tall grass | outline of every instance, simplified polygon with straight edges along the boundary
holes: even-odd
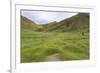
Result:
[[[84,60],[89,59],[89,34],[88,32],[84,34],[86,35],[82,36],[81,32],[86,30],[80,30],[65,32],[52,32],[54,31],[50,32],[39,32],[27,29],[21,29],[21,61],[22,63],[27,62],[41,62],[45,61],[46,57],[49,55],[55,54],[59,54],[59,56],[61,60],[61,61],[74,60]]]

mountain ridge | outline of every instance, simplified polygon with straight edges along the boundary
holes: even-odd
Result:
[[[89,28],[89,14],[87,13],[78,13],[78,14],[73,16],[69,18],[67,18],[58,22],[56,22],[56,21],[45,24],[37,24],[29,19],[23,16],[21,16],[21,26],[22,28],[31,29],[38,31],[50,31],[63,30],[67,31],[68,30],[72,30],[84,28]]]

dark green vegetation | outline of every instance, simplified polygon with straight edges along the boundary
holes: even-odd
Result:
[[[67,19],[65,19],[59,22],[52,22],[44,25],[40,25],[33,22],[25,17],[21,16],[21,61],[22,63],[31,62],[41,62],[45,61],[46,57],[50,55],[57,54],[59,55],[61,61],[74,60],[84,60],[89,59],[89,14],[85,13],[80,13],[76,15]]]

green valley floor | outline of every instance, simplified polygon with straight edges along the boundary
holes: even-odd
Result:
[[[52,61],[65,61],[80,60],[85,60],[89,59],[89,32],[86,32],[83,37],[82,32],[83,30],[70,31],[62,32],[58,31],[46,32],[44,31],[40,32],[27,29],[21,29],[21,63],[39,62]]]

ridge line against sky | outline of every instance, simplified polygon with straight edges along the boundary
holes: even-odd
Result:
[[[52,12],[42,11],[33,11],[25,10],[21,10],[21,15],[29,19],[38,24],[45,24],[56,21],[57,22],[61,21],[62,20],[73,16],[79,13],[65,12],[54,12],[50,11]]]

